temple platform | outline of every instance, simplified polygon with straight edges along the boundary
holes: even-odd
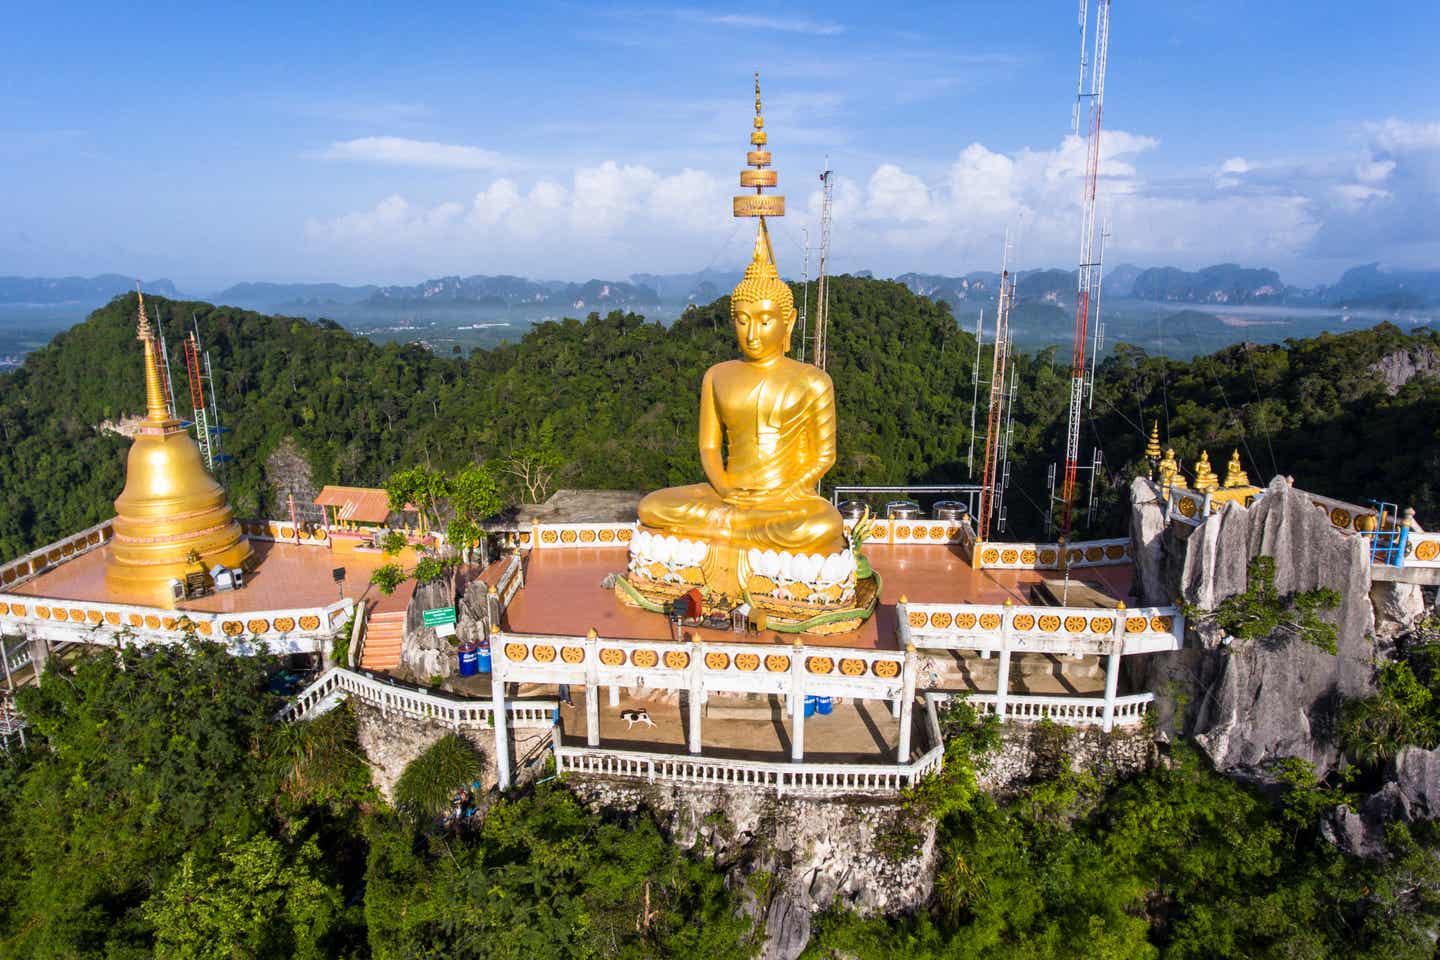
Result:
[[[383,607],[394,605],[396,597],[385,597],[369,582],[372,572],[390,559],[380,554],[347,553],[338,556],[325,547],[256,540],[250,543],[259,564],[240,590],[220,592],[176,603],[177,610],[213,613],[244,613],[252,611],[314,607],[334,603],[343,595],[357,601],[389,601]],[[12,594],[70,601],[144,606],[150,601],[111,587],[105,578],[111,548],[108,542],[94,550],[69,559],[6,591]],[[344,566],[347,576],[339,588],[332,578],[332,570]]]
[[[670,626],[662,615],[622,605],[600,584],[607,574],[625,571],[628,555],[625,547],[581,547],[563,550],[534,550],[525,554],[525,584],[506,607],[504,629],[520,634],[581,635],[593,628],[601,636],[618,639],[670,640]],[[903,596],[912,602],[1001,604],[1008,600],[1018,605],[1032,603],[1032,592],[1056,574],[1052,571],[997,569],[974,570],[956,544],[902,545],[869,544],[865,553],[883,581],[877,613],[855,632],[806,638],[807,645],[888,649],[896,649],[896,602]],[[1077,570],[1075,580],[1118,602],[1132,603],[1130,564]],[[708,642],[736,642],[791,643],[794,636],[771,632],[743,635],[730,632],[686,627],[687,634],[698,634]]]

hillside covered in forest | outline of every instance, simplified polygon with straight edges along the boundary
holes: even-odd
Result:
[[[701,375],[712,363],[736,355],[726,298],[689,310],[669,328],[623,312],[537,325],[522,341],[464,357],[436,355],[418,345],[374,344],[335,325],[152,297],[146,303],[175,332],[194,314],[211,352],[231,463],[225,478],[238,514],[276,515],[265,461],[289,437],[310,463],[315,481],[377,485],[400,467],[528,458],[552,465],[554,485],[646,489],[696,480],[701,474],[694,435]],[[1417,506],[1422,519],[1440,513],[1433,477],[1440,468],[1440,441],[1432,426],[1440,409],[1440,338],[1427,329],[1409,335],[1385,324],[1371,330],[1269,346],[1237,345],[1191,361],[1170,360],[1121,346],[1103,363],[1082,442],[1104,452],[1096,527],[1118,533],[1124,524],[1120,491],[1139,466],[1145,435],[1154,420],[1187,465],[1205,448],[1221,463],[1237,447],[1253,480],[1289,473],[1304,487],[1355,500],[1377,497]],[[895,282],[840,277],[834,281],[829,354],[840,414],[838,459],[827,483],[968,482],[976,344],[948,309]],[[0,554],[6,557],[108,517],[123,482],[127,439],[107,428],[138,412],[144,400],[132,294],[97,311],[0,380]],[[1046,353],[1017,356],[1009,530],[1036,534],[1043,516],[1046,471],[1062,449],[1069,359]],[[990,347],[983,348],[980,380],[990,377]],[[186,396],[183,370],[176,364],[176,396]]]

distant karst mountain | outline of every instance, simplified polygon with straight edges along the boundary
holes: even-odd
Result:
[[[290,305],[305,306],[332,304],[352,304],[362,302],[379,289],[376,285],[349,286],[333,283],[292,283],[242,282],[212,295],[210,299],[216,303],[252,308]]]
[[[1134,280],[1131,293],[1134,298],[1162,301],[1227,304],[1273,303],[1285,300],[1287,290],[1276,271],[1268,269],[1245,268],[1233,263],[1225,263],[1191,272],[1172,267],[1152,268],[1141,271]]]
[[[55,278],[43,278],[12,276],[0,276],[0,304],[48,304],[84,303],[99,306],[109,301],[114,296],[134,291],[137,279],[117,274],[104,274],[91,277],[74,276]],[[176,295],[176,287],[167,278],[141,282],[145,291],[172,297]]]
[[[571,283],[559,281],[536,281],[521,277],[476,275],[467,277],[451,276],[432,279],[413,286],[386,286],[374,290],[366,300],[369,305],[415,306],[466,303],[493,306],[548,305],[570,309],[635,307],[659,305],[661,297],[652,288],[634,283],[593,279],[584,283]]]
[[[1434,305],[1440,302],[1440,270],[1383,270],[1377,262],[1348,269],[1335,285],[1324,289],[1325,300],[1336,306],[1377,306],[1401,309]]]

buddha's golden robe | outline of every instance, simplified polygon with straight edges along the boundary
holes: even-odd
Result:
[[[651,531],[710,543],[714,553],[716,547],[740,551],[756,548],[826,555],[844,549],[843,522],[837,510],[815,491],[819,480],[835,462],[836,415],[833,387],[829,376],[816,367],[781,356],[768,363],[736,359],[715,365],[706,373],[702,386],[699,434],[700,457],[710,482],[660,490],[646,496],[639,505],[639,522]]]

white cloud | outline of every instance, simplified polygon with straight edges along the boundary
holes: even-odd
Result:
[[[376,136],[333,142],[327,149],[315,155],[318,159],[367,162],[395,166],[407,166],[465,170],[488,170],[498,168],[502,163],[502,156],[497,152],[473,146],[450,144],[388,136]]]
[[[845,30],[844,25],[829,21],[818,21],[800,18],[783,18],[758,15],[736,14],[714,15],[682,10],[681,15],[709,25],[734,27],[749,30],[799,33],[820,36],[841,35]]]
[[[1364,129],[1364,142],[1330,154],[1304,158],[1233,157],[1204,165],[1187,178],[1155,175],[1161,144],[1153,137],[1127,131],[1107,131],[1102,142],[1098,206],[1113,226],[1105,260],[1195,267],[1228,259],[1287,268],[1311,257],[1414,263],[1439,247],[1431,226],[1440,216],[1440,126],[1389,120]],[[547,178],[525,185],[503,176],[484,185],[468,199],[424,206],[395,194],[362,211],[306,225],[312,245],[366,263],[423,262],[431,272],[507,272],[566,278],[691,270],[742,263],[750,239],[729,215],[734,175],[690,168],[667,173],[644,165],[608,161],[574,170],[567,182]],[[836,177],[832,260],[837,270],[960,272],[998,265],[1007,231],[1018,240],[1014,259],[1022,268],[1069,265],[1077,258],[1085,155],[1083,141],[1071,135],[1047,149],[1024,147],[1007,153],[973,142],[936,170],[900,160]],[[782,271],[798,275],[801,227],[818,240],[819,189],[797,193],[791,179],[790,216],[775,226]]]

